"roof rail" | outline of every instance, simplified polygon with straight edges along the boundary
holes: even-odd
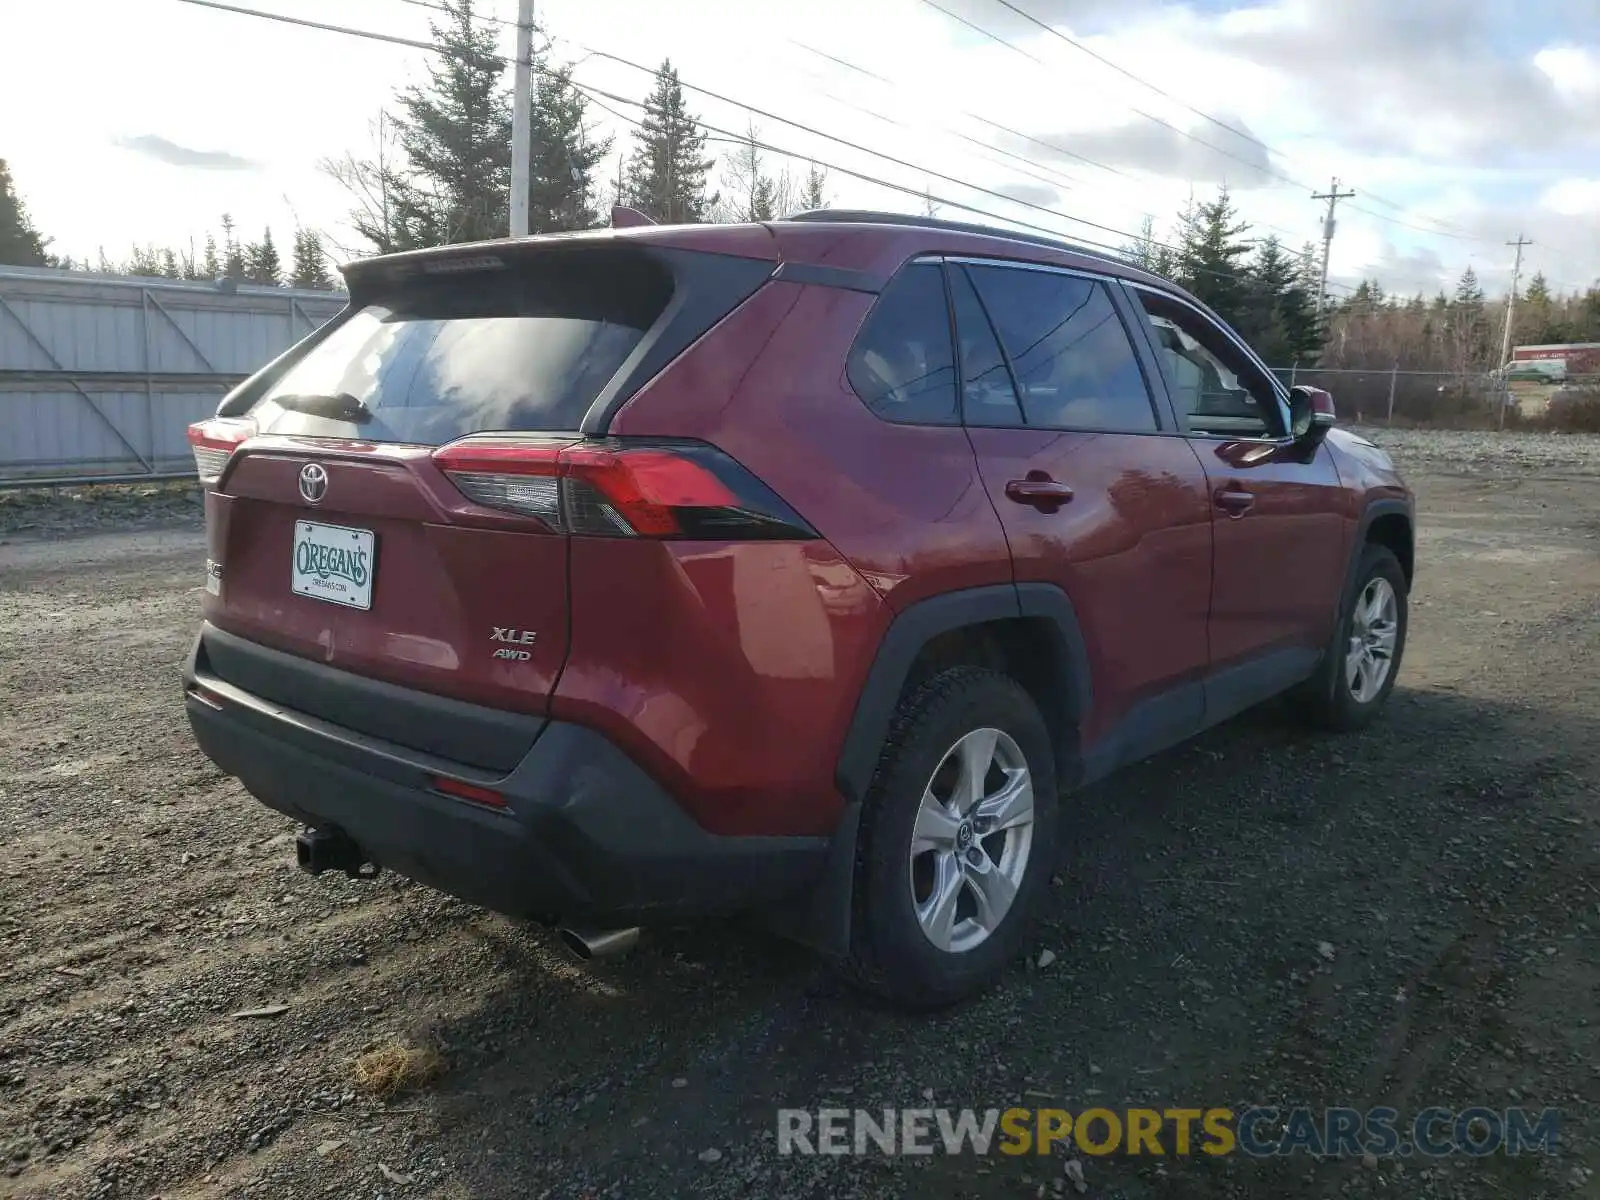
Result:
[[[829,209],[814,209],[790,215],[781,219],[786,221],[885,224],[932,229],[994,237],[1068,251],[1075,254],[1106,261],[1125,263],[1124,259],[1112,253],[1083,246],[1064,237],[1058,238],[975,223],[946,220],[941,218],[871,210]]]

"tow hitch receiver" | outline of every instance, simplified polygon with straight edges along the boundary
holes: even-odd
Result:
[[[377,864],[366,861],[358,845],[347,835],[337,828],[307,829],[297,835],[295,846],[297,862],[300,868],[315,876],[331,870],[342,871],[352,879],[376,879],[380,870]]]

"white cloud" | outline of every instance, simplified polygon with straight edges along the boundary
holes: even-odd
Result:
[[[1567,179],[1548,187],[1539,198],[1539,205],[1553,212],[1575,216],[1600,214],[1600,179]]]
[[[1341,210],[1332,268],[1337,280],[1435,263],[1443,281],[1472,261],[1488,266],[1519,231],[1560,250],[1564,273],[1589,278],[1599,269],[1593,182],[1562,170],[1559,156],[1506,168],[1472,158],[1473,122],[1443,105],[1400,107],[1380,90],[1341,85],[1335,109],[1312,83],[1361,73],[1331,40],[1313,70],[1295,56],[1330,18],[1309,0],[1274,0],[1224,13],[1146,2],[1028,4],[1034,12],[1060,11],[1074,37],[1172,93],[1164,99],[985,0],[945,0],[969,19],[1013,41],[1022,55],[949,20],[918,0],[814,0],[805,6],[761,5],[760,19],[730,21],[727,0],[540,0],[539,15],[585,83],[636,99],[650,88],[648,74],[585,52],[595,48],[650,67],[669,54],[685,79],[916,165],[902,167],[757,114],[763,139],[797,153],[1013,219],[1115,246],[1150,213],[1165,227],[1195,185],[1201,197],[1226,178],[1245,217],[1295,247],[1320,235],[1321,207],[1308,196],[1336,174],[1361,194]],[[0,144],[39,224],[67,254],[124,253],[133,241],[187,244],[231,211],[245,237],[271,222],[283,240],[295,218],[340,233],[347,202],[315,162],[370,143],[368,125],[398,86],[421,76],[423,52],[173,3],[79,0],[74,6],[14,5],[5,18],[12,46],[74,46],[71,56],[17,56],[0,75],[0,112],[27,112]],[[425,39],[430,12],[395,0],[270,0],[274,11]],[[1596,47],[1551,45],[1523,64],[1576,104],[1596,79]],[[838,204],[918,211],[918,200],[835,173],[829,185]],[[752,116],[740,106],[690,92],[691,108],[710,124],[741,131]],[[1190,110],[1191,104],[1273,147],[1270,169],[1306,186],[1267,179],[1245,188],[1262,149]],[[969,119],[970,112],[1112,165],[1120,175]],[[252,163],[254,169],[204,170],[181,164],[186,147]],[[1364,136],[1385,124],[1404,129],[1425,156]],[[799,41],[897,82],[891,87],[807,52]],[[596,111],[601,128],[625,144],[630,127]],[[513,16],[512,0],[479,0],[494,16]],[[131,154],[117,145],[139,139],[162,153]],[[945,216],[982,220],[951,206]]]
[[[1574,46],[1553,46],[1539,51],[1534,57],[1534,63],[1551,81],[1560,93],[1575,100],[1600,94],[1600,54],[1590,48]]]

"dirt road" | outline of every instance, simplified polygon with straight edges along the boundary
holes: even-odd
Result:
[[[1600,441],[1471,443],[1416,433],[1398,441],[1423,510],[1410,647],[1390,714],[1363,736],[1309,737],[1271,710],[1250,715],[1071,800],[1067,847],[1044,937],[1055,961],[1016,969],[996,993],[947,1015],[909,1018],[863,1004],[801,951],[728,925],[648,934],[633,957],[594,971],[570,964],[552,937],[385,876],[377,885],[310,879],[292,868],[292,826],[253,802],[198,755],[183,719],[176,674],[196,622],[203,550],[193,524],[75,537],[50,524],[0,540],[0,1197],[394,1196],[1028,1197],[1078,1194],[1058,1158],[778,1158],[777,1107],[1338,1105],[1556,1107],[1564,1114],[1557,1158],[1385,1160],[1083,1159],[1088,1197],[1600,1197]],[[434,1085],[384,1104],[357,1089],[351,1064],[370,1045],[396,1036],[439,1045],[449,1065]]]

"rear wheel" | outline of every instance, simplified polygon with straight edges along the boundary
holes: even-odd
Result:
[[[988,986],[1027,945],[1032,918],[1055,865],[1059,816],[1052,746],[1043,720],[1027,692],[1006,674],[961,666],[941,673],[903,701],[887,740],[863,814],[849,973],[858,984],[895,1002],[913,1007],[935,1007],[955,1002]]]
[[[1322,667],[1303,692],[1303,705],[1310,720],[1324,728],[1346,731],[1362,728],[1376,716],[1394,687],[1404,648],[1407,624],[1407,590],[1404,572],[1395,554],[1385,546],[1370,544],[1365,547],[1358,565],[1356,583]]]

